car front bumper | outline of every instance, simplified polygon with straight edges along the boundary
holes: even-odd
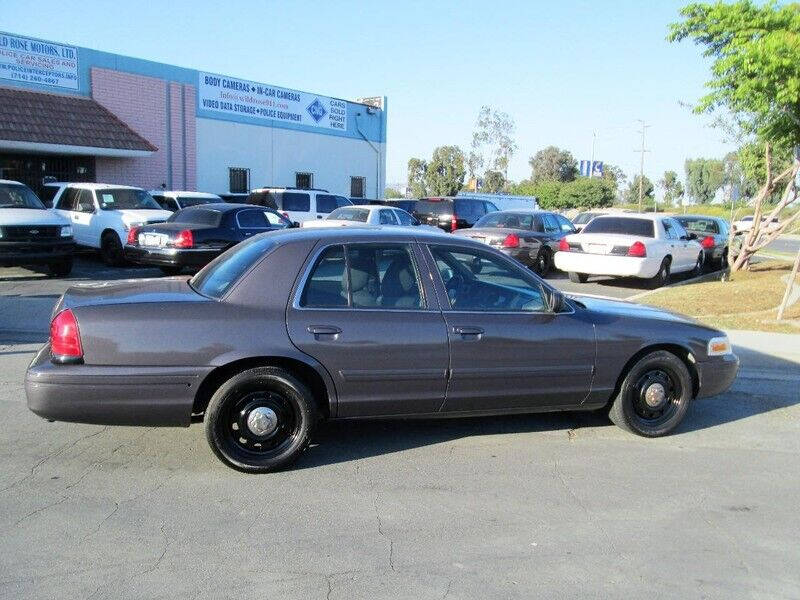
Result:
[[[722,393],[728,390],[737,376],[740,363],[738,357],[734,354],[728,354],[716,357],[713,357],[706,361],[696,363],[699,382],[699,386],[697,398],[702,398],[714,396]]]
[[[654,257],[640,258],[636,257],[595,254],[580,252],[564,252],[560,251],[555,253],[555,267],[564,272],[573,272],[592,275],[602,275],[623,277],[652,278],[658,273],[661,263],[661,259]]]
[[[208,249],[150,248],[134,246],[125,246],[124,253],[127,260],[139,264],[159,266],[180,267],[198,268],[202,267],[222,253],[223,249]]]
[[[44,241],[0,241],[0,266],[8,266],[49,263],[57,262],[71,256],[75,249],[75,244],[72,238],[60,238]]]
[[[200,384],[213,367],[185,367],[127,366],[121,367],[53,364],[50,360],[50,347],[48,343],[36,355],[28,368],[25,379],[25,386],[28,408],[37,415],[50,420],[108,425],[187,426],[191,423],[191,413],[195,395]]]

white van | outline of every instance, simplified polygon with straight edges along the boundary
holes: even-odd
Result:
[[[348,198],[333,194],[323,189],[278,188],[270,187],[251,190],[245,203],[269,207],[277,210],[293,222],[300,223],[311,220],[324,218],[331,212],[337,208],[354,204]]]
[[[136,187],[98,183],[69,183],[62,185],[53,200],[53,210],[69,221],[72,226],[76,243],[80,246],[99,249],[104,262],[110,265],[118,266],[124,263],[123,247],[131,228],[152,223],[165,222],[173,213],[163,210],[145,190]]]
[[[74,249],[73,233],[69,222],[46,208],[33,191],[25,185],[16,181],[0,180],[0,266],[14,266],[47,265],[51,276],[62,277],[68,275],[72,268],[72,256]]]

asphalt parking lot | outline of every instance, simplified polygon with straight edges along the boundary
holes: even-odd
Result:
[[[47,328],[48,309],[69,283],[10,269],[0,273],[0,465],[0,528],[4,529],[0,563],[0,598],[476,598],[796,598],[800,597],[800,515],[796,509],[800,490],[800,342],[795,335],[734,333],[733,340],[743,371],[728,394],[697,402],[676,435],[654,441],[633,437],[610,425],[602,415],[577,413],[440,421],[341,422],[323,425],[294,470],[252,477],[227,469],[212,456],[199,425],[185,429],[110,427],[45,422],[26,410],[22,380],[24,371]],[[90,257],[78,262],[73,281],[159,275],[148,269],[109,270]]]

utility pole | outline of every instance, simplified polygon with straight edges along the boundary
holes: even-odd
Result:
[[[641,149],[633,152],[640,152],[640,169],[639,192],[639,212],[642,212],[643,196],[643,180],[644,176],[643,171],[645,153],[650,151],[645,148],[645,132],[649,125],[645,124],[644,120],[638,119],[637,121],[641,124],[641,128],[640,132],[642,137],[641,144]]]
[[[592,137],[591,158],[589,168],[589,178],[593,178],[593,169],[595,154],[595,144],[597,135],[596,131],[592,131]]]

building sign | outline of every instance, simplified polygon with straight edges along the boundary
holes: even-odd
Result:
[[[588,177],[602,177],[604,169],[603,168],[603,161],[597,161],[581,160],[580,163],[580,175]]]
[[[347,105],[345,101],[238,79],[200,72],[198,85],[200,109],[232,116],[245,116],[258,119],[279,121],[300,125],[347,131]]]
[[[0,78],[18,81],[78,90],[78,61],[76,48],[27,38],[0,33]]]

